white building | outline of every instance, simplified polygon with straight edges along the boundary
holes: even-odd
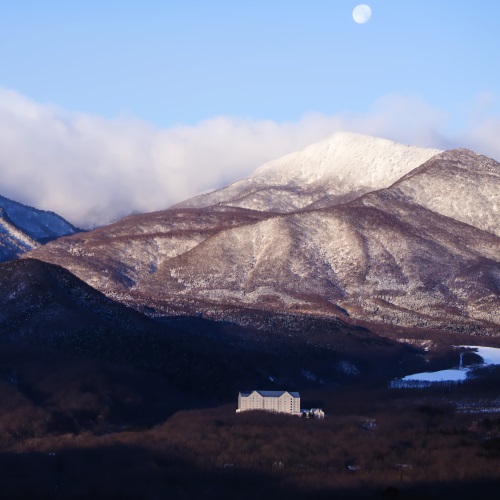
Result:
[[[235,412],[240,412],[252,410],[263,410],[267,411],[292,414],[293,415],[300,415],[300,396],[298,392],[278,391],[270,391],[255,390],[246,392],[240,392],[238,396],[238,408]]]

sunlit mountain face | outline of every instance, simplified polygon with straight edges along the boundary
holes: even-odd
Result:
[[[464,149],[441,151],[407,146],[368,136],[340,133],[324,141],[260,167],[253,175],[226,188],[191,199],[164,211],[127,217],[111,225],[59,239],[31,252],[29,256],[61,265],[104,294],[156,317],[175,314],[201,314],[213,318],[222,316],[221,308],[248,309],[337,317],[347,322],[446,330],[451,332],[497,334],[500,323],[498,296],[500,285],[500,218],[498,213],[500,186],[500,168],[498,162]]]

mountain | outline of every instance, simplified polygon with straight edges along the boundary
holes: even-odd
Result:
[[[61,217],[53,212],[43,211],[30,207],[0,196],[0,262],[8,261],[15,258],[24,253],[40,246],[40,244],[58,237],[75,233],[79,230]]]
[[[6,213],[4,209],[0,207],[0,262],[10,260],[25,252],[32,250],[38,247],[40,245],[13,223]]]
[[[388,381],[404,375],[407,370],[420,371],[433,365],[419,349],[380,337],[363,328],[354,328],[334,319],[253,311],[256,318],[270,325],[258,330],[223,322],[213,322],[198,318],[169,318],[159,323],[105,297],[63,268],[32,259],[20,259],[0,265],[0,453],[2,498],[195,498],[239,498],[241,475],[223,464],[236,462],[235,469],[242,467],[237,455],[215,456],[210,441],[227,448],[227,438],[219,432],[230,429],[243,438],[233,449],[242,449],[241,456],[249,456],[243,441],[252,443],[265,428],[274,435],[279,426],[285,438],[298,430],[305,443],[290,448],[294,454],[310,446],[310,436],[319,425],[284,415],[244,415],[235,422],[237,392],[247,387],[301,391],[303,407],[320,406],[342,413],[365,414],[365,401],[386,400]],[[275,455],[282,458],[283,440],[280,434],[275,450],[266,451],[262,461],[272,467]],[[352,417],[346,427],[347,443],[355,429],[360,429],[360,417]],[[265,483],[262,492],[267,499],[270,490],[263,480],[252,471],[248,484]],[[214,468],[193,461],[190,449]],[[225,478],[215,490],[211,477]],[[361,408],[350,409],[354,398],[362,402]],[[325,463],[321,457],[317,470],[322,473]],[[123,484],[124,474],[134,480]],[[192,483],[204,487],[185,488]],[[310,456],[317,457],[316,446]],[[325,438],[317,434],[318,443]]]
[[[412,202],[435,212],[500,236],[500,175],[498,162],[465,149],[458,149],[453,151],[443,152],[399,180],[392,188],[396,196]]]
[[[230,312],[234,321],[241,321],[245,309],[342,318],[348,322],[441,330],[462,333],[494,334],[500,332],[500,252],[499,223],[500,163],[463,149],[442,152],[404,146],[381,139],[351,134],[338,134],[325,141],[261,167],[252,177],[221,190],[199,197],[162,212],[134,216],[91,232],[62,238],[30,253],[34,257],[61,265],[107,295],[156,316],[199,313],[209,317],[222,317]]]
[[[187,335],[185,326],[173,328],[166,324],[160,324],[125,306],[111,300],[73,275],[64,268],[32,259],[23,259],[0,264],[0,344],[3,350],[7,348],[20,353],[37,348],[50,357],[52,351],[65,353],[80,361],[92,359],[100,363],[111,362],[137,369],[143,372],[157,374],[167,378],[163,386],[182,388],[187,393],[203,389],[207,385],[213,385],[223,377],[228,381],[219,389],[213,389],[205,399],[216,399],[219,394],[233,388],[233,381],[240,378],[245,381],[245,375],[237,377],[238,365],[223,360],[241,359],[243,348],[233,348],[225,341],[214,343],[200,335],[197,342],[193,342],[196,334]],[[255,376],[255,370],[248,372],[247,376]]]
[[[341,370],[344,365],[355,366],[356,373],[366,374],[369,380],[382,380],[386,383],[401,373],[401,366],[395,361],[404,359],[407,364],[421,363],[417,350],[393,341],[384,339],[365,328],[354,327],[334,318],[317,318],[300,315],[265,314],[259,311],[247,311],[247,319],[259,326],[240,326],[227,320],[216,322],[197,317],[167,318],[158,322],[108,298],[79,279],[62,267],[27,258],[0,264],[0,353],[15,352],[17,356],[0,364],[0,394],[4,377],[10,377],[16,363],[29,352],[37,351],[36,363],[43,376],[51,378],[55,366],[40,364],[40,359],[68,356],[79,364],[105,367],[112,363],[155,376],[163,392],[181,391],[185,398],[193,396],[198,404],[212,403],[233,397],[241,387],[264,386],[272,388],[301,386],[326,387],[355,382],[351,374]],[[383,370],[370,360],[371,355],[389,362]],[[187,401],[171,401],[167,406],[179,408]],[[13,366],[5,375],[5,365]],[[307,342],[302,336],[307,330]],[[79,375],[85,384],[85,375]]]
[[[41,242],[67,235],[72,234],[80,230],[54,212],[41,210],[31,207],[22,204],[4,197],[0,195],[0,206],[16,226],[23,231],[33,239],[37,241]]]
[[[11,335],[20,339],[32,336],[48,336],[69,335],[72,330],[96,327],[114,328],[125,331],[137,330],[146,328],[145,319],[140,314],[112,301],[61,267],[28,258],[0,264],[0,322],[2,326],[2,340]]]
[[[396,143],[392,141],[353,133],[339,132],[332,136],[301,151],[290,154],[265,164],[254,172],[251,177],[237,182],[223,189],[199,196],[176,205],[175,208],[204,207],[215,205],[225,205],[263,211],[286,213],[306,208],[317,208],[347,202],[367,192],[387,187],[409,172],[440,152],[440,150],[419,148]]]

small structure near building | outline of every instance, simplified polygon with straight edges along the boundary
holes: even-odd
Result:
[[[261,410],[280,413],[285,413],[293,415],[301,415],[300,404],[300,396],[298,392],[280,391],[272,391],[254,390],[252,391],[243,391],[238,394],[238,406],[237,413],[245,411],[256,410]]]
[[[305,409],[301,410],[302,416],[305,418],[325,419],[325,414],[323,410],[320,408],[313,408],[311,409]]]

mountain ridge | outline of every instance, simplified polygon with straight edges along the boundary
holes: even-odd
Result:
[[[233,205],[226,188],[205,197],[206,206],[175,206],[165,211],[134,216],[89,233],[62,238],[30,253],[34,257],[63,265],[92,286],[117,299],[160,316],[178,307],[179,311],[210,314],[212,309],[226,306],[344,317],[353,322],[360,321],[456,331],[494,333],[499,331],[500,249],[496,201],[500,190],[500,163],[464,149],[439,152],[399,145],[390,141],[342,133],[337,139],[324,141],[318,148],[340,144],[340,152],[330,151],[331,157],[342,157],[347,165],[361,151],[377,143],[387,154],[381,159],[370,153],[380,176],[387,158],[396,161],[387,168],[390,173],[382,182],[375,174],[374,185],[387,185],[364,193],[363,180],[338,198],[329,183],[321,192],[321,181],[314,189],[314,196],[304,195],[308,188],[297,181],[294,187],[285,179],[277,205],[273,205],[273,186],[264,186],[255,204],[246,207]],[[348,145],[359,140],[363,143],[350,154]],[[411,155],[399,165],[396,159],[405,152]],[[273,166],[272,162],[256,170],[256,175]],[[271,209],[260,209],[268,196]],[[314,171],[314,163],[303,166],[306,172]],[[422,158],[427,160],[406,171]],[[365,168],[356,163],[351,171]],[[291,158],[303,158],[299,152]],[[290,154],[280,164],[287,164]],[[186,205],[200,201],[186,200]]]
[[[331,136],[302,150],[267,163],[256,169],[250,177],[236,182],[227,187],[183,201],[172,208],[200,207],[219,204],[266,211],[285,213],[305,208],[327,196],[329,200],[342,203],[370,191],[388,186],[405,174],[440,152],[441,150],[402,145],[386,139],[376,138],[360,134],[337,132]]]
[[[0,262],[11,260],[16,258],[27,251],[34,249],[46,242],[64,235],[73,234],[80,230],[55,213],[34,208],[9,199],[0,195]]]

